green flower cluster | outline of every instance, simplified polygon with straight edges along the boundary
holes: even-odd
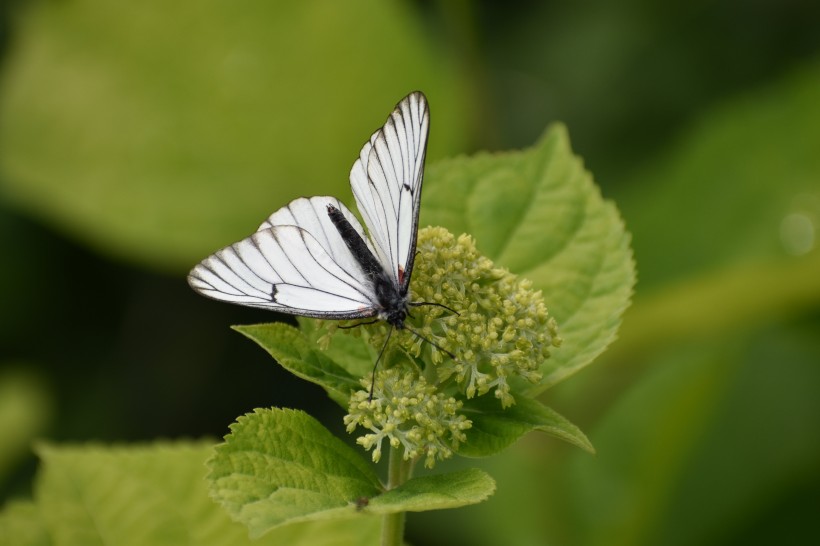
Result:
[[[383,440],[387,438],[392,448],[402,447],[404,460],[415,459],[425,455],[425,466],[432,468],[437,460],[449,458],[466,437],[463,431],[471,427],[471,422],[457,412],[462,406],[461,402],[437,392],[436,387],[412,371],[395,367],[381,371],[377,376],[371,399],[367,390],[357,391],[350,399],[349,412],[344,419],[348,432],[353,432],[358,425],[373,432],[357,438],[357,442],[367,450],[373,449],[372,458],[375,463],[380,460]],[[364,379],[361,384],[366,388],[370,387],[368,379]]]
[[[432,467],[436,459],[448,458],[464,439],[464,432],[472,424],[457,413],[463,403],[457,399],[471,398],[492,392],[504,408],[514,404],[515,381],[537,383],[542,377],[539,367],[561,341],[555,320],[549,316],[540,291],[533,290],[530,282],[494,265],[492,261],[478,252],[472,238],[466,235],[456,237],[440,226],[419,230],[411,290],[414,302],[424,304],[412,307],[404,331],[393,332],[377,373],[371,399],[369,379],[362,382],[365,389],[353,394],[345,422],[350,433],[360,426],[373,431],[356,440],[367,449],[373,448],[373,461],[380,459],[382,441],[387,437],[392,447],[404,447],[405,458],[427,456],[425,464]],[[389,324],[378,322],[345,331],[365,336],[377,352],[382,349],[390,331]],[[338,328],[325,322],[325,342]]]
[[[514,403],[509,381],[517,375],[534,384],[541,380],[540,366],[550,355],[550,349],[560,345],[556,322],[548,313],[540,291],[533,290],[530,281],[520,278],[505,269],[495,267],[492,261],[479,253],[471,237],[463,235],[457,238],[442,227],[431,227],[420,231],[418,239],[419,254],[414,273],[414,300],[444,304],[459,314],[437,307],[425,306],[420,309],[421,335],[456,355],[454,360],[415,337],[403,336],[404,348],[416,357],[429,349],[441,383],[452,377],[468,398],[485,394],[494,388],[494,394],[506,408]]]

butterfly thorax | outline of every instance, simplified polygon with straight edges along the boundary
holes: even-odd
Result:
[[[374,287],[380,309],[378,317],[398,329],[403,329],[405,320],[408,314],[408,306],[409,298],[407,294],[401,294],[395,285],[386,275],[382,274],[374,279]]]

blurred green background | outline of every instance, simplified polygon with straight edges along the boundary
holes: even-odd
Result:
[[[227,325],[268,321],[272,315],[209,301],[195,295],[184,282],[188,268],[214,249],[244,236],[274,209],[298,195],[348,195],[347,174],[362,142],[403,95],[416,88],[426,91],[434,111],[428,161],[480,149],[498,150],[529,146],[553,120],[562,120],[605,196],[616,201],[632,234],[640,280],[617,342],[595,365],[546,393],[544,400],[586,430],[599,452],[595,458],[544,436],[530,435],[499,457],[457,464],[481,465],[497,478],[499,492],[485,504],[455,511],[410,515],[408,539],[415,544],[742,544],[805,543],[820,540],[815,520],[820,510],[820,163],[820,4],[812,0],[563,2],[304,1],[300,2],[17,0],[0,6],[0,400],[0,499],[29,495],[36,462],[28,449],[31,439],[128,441],[223,435],[235,416],[260,406],[303,407],[342,435],[340,412],[319,389],[290,377]]]

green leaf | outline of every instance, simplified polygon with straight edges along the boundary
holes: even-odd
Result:
[[[296,546],[317,544],[340,546],[355,544],[372,544],[378,535],[379,523],[377,518],[362,517],[354,521],[319,522],[296,525],[272,532],[260,541],[251,541],[244,526],[231,521],[223,509],[207,496],[205,460],[212,452],[212,442],[191,443],[159,443],[151,445],[123,447],[41,445],[38,450],[43,462],[35,487],[35,512],[30,505],[6,510],[0,518],[14,532],[12,544],[57,544],[69,546],[118,545],[154,546],[188,544],[203,545],[267,545],[288,544]],[[48,542],[40,540],[43,528],[47,530]],[[20,542],[32,536],[41,542]]]
[[[580,460],[560,473],[568,478],[561,501],[572,491],[570,511],[563,519],[572,528],[560,530],[589,545],[763,544],[780,542],[807,543],[815,539],[820,441],[817,431],[820,381],[817,311],[820,304],[820,253],[816,244],[799,252],[783,222],[797,214],[816,227],[820,221],[818,186],[820,163],[815,144],[820,138],[820,74],[816,60],[777,81],[732,98],[698,119],[669,152],[634,177],[635,188],[621,199],[635,233],[636,250],[642,258],[642,286],[648,286],[631,311],[611,363],[611,373],[630,388],[615,399],[592,434],[605,457],[596,465]],[[585,392],[601,400],[601,388]],[[596,382],[605,386],[613,381],[599,378]]]
[[[327,349],[319,349],[321,352],[349,372],[353,377],[362,377],[369,374],[372,370],[377,357],[371,346],[364,337],[353,335],[331,335]],[[313,343],[318,343],[319,338],[327,333],[326,329],[318,327],[319,320],[307,318],[297,317],[300,331]]]
[[[653,288],[661,283],[686,279],[705,270],[719,270],[736,265],[769,264],[776,261],[786,263],[817,248],[816,231],[820,218],[820,208],[817,177],[820,172],[820,155],[815,144],[820,140],[820,63],[816,60],[798,67],[775,84],[764,86],[725,102],[692,123],[669,151],[631,175],[627,189],[618,200],[636,234],[635,249],[639,256],[646,256],[646,268],[641,270],[641,285]],[[805,222],[803,229],[787,224],[795,216]]]
[[[411,511],[415,512],[456,508],[482,502],[495,492],[495,482],[486,472],[474,468],[448,473],[412,478],[400,486],[370,500],[366,510],[381,514]]]
[[[676,513],[670,510],[671,496],[679,492],[690,480],[700,482],[697,504],[714,504],[714,498],[734,495],[714,486],[715,482],[724,482],[723,478],[714,476],[705,484],[702,476],[692,475],[684,479],[693,451],[713,433],[710,429],[726,389],[738,380],[734,375],[739,368],[732,364],[737,348],[729,342],[716,346],[701,345],[669,351],[611,410],[595,429],[595,436],[605,456],[592,461],[576,458],[566,471],[571,491],[572,522],[576,523],[580,543],[594,545],[670,544],[701,544],[709,542],[705,536],[698,536],[694,529],[703,529],[699,519],[684,525],[688,518],[679,519],[672,535],[660,540],[655,535],[661,522]],[[755,402],[762,417],[742,427],[752,436],[760,430],[760,424],[771,419],[772,409]],[[742,489],[756,478],[743,472],[734,485]],[[736,434],[736,429],[750,412],[741,414],[744,418],[735,417],[730,434]],[[726,452],[720,451],[708,466],[719,465]],[[744,453],[751,444],[745,443],[729,453]],[[740,462],[733,456],[727,466],[736,467]],[[758,454],[747,453],[744,459],[757,458]],[[723,514],[724,525],[731,516]],[[789,434],[783,426],[781,436]],[[712,518],[707,509],[703,517]],[[691,540],[678,539],[689,534]],[[704,499],[704,491],[709,491],[708,499]],[[714,444],[722,441],[713,437]]]
[[[212,497],[225,507],[232,518],[247,525],[252,537],[258,537],[270,530],[286,523],[329,519],[356,515],[355,502],[362,497],[372,498],[381,491],[379,480],[372,467],[360,454],[335,437],[313,418],[301,411],[275,409],[258,409],[253,413],[239,418],[209,462],[210,472],[208,476]]]
[[[296,328],[282,323],[270,323],[267,324],[235,326],[234,329],[256,342],[263,348],[285,368],[297,376],[317,384],[324,388],[332,399],[346,409],[350,393],[361,388],[357,378],[353,376],[346,370],[334,362],[324,354]]]
[[[814,144],[820,140],[820,65],[816,61],[800,67],[780,81],[734,98],[700,118],[669,152],[631,177],[635,187],[619,198],[635,234],[636,253],[644,257],[642,271],[642,296],[637,300],[616,350],[619,357],[634,360],[635,354],[667,346],[670,342],[723,336],[740,328],[754,328],[769,323],[773,317],[803,316],[820,306],[820,255],[816,232],[820,221],[820,195],[817,182],[820,177],[820,157]],[[802,220],[803,229],[789,229],[790,220]],[[697,211],[697,221],[692,221],[692,210]]]
[[[57,544],[170,544],[184,541],[189,530],[186,520],[193,512],[179,513],[179,508],[195,510],[184,493],[197,478],[202,476],[202,452],[205,444],[178,447],[174,450],[120,450],[97,447],[62,448],[43,445],[36,450],[45,464],[36,485],[36,501]],[[200,497],[199,502],[204,505],[207,499]],[[194,460],[198,465],[189,465]],[[143,517],[148,512],[152,517]]]
[[[534,147],[524,151],[456,158],[431,165],[426,174],[422,224],[442,225],[456,234],[463,232],[473,235],[480,250],[501,265],[533,281],[535,287],[542,289],[551,314],[556,317],[564,343],[542,366],[544,380],[530,392],[537,394],[586,366],[611,343],[621,322],[621,315],[629,303],[635,278],[634,264],[629,244],[630,238],[614,205],[604,200],[579,159],[572,154],[565,128],[554,124]]]
[[[209,462],[211,471],[208,477],[212,495],[234,519],[247,525],[252,537],[259,537],[280,526],[296,522],[319,521],[359,517],[364,514],[385,514],[408,511],[420,511],[453,508],[481,502],[494,492],[495,484],[490,476],[478,469],[414,478],[385,493],[371,464],[304,412],[274,408],[257,410],[240,418],[231,428],[231,432]],[[369,500],[365,508],[356,505],[361,498]]]
[[[351,197],[345,181],[362,143],[383,122],[393,105],[414,88],[423,88],[434,107],[435,138],[431,139],[430,157],[460,149],[466,135],[464,89],[457,88],[458,72],[432,43],[419,15],[403,1],[311,0],[291,3],[244,1],[241,10],[226,2],[170,3],[159,0],[112,4],[104,0],[28,3],[16,21],[15,47],[8,50],[0,112],[0,160],[4,193],[11,201],[100,249],[125,258],[176,271],[186,268],[217,248],[250,233],[274,210],[301,194],[336,194]]]
[[[49,537],[48,530],[37,507],[32,502],[14,501],[6,504],[0,514],[0,546],[50,546],[52,543]]]
[[[517,395],[515,405],[503,410],[498,400],[487,396],[470,399],[464,406],[463,412],[473,423],[472,427],[466,431],[467,441],[458,450],[459,455],[471,457],[484,457],[497,453],[510,445],[526,433],[536,430],[544,432],[577,446],[591,453],[595,453],[595,449],[581,430],[556,412],[536,400]]]

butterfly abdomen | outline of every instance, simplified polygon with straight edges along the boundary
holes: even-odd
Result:
[[[327,210],[328,214],[333,224],[336,228],[344,242],[357,262],[362,268],[366,276],[372,279],[383,274],[384,270],[365,242],[356,230],[344,216],[342,212],[331,204],[327,204]]]
[[[370,250],[365,242],[339,209],[328,203],[327,211],[330,218],[351,253],[362,268],[373,288],[380,309],[379,317],[401,330],[405,319],[408,299],[406,294],[401,294],[399,289]]]

